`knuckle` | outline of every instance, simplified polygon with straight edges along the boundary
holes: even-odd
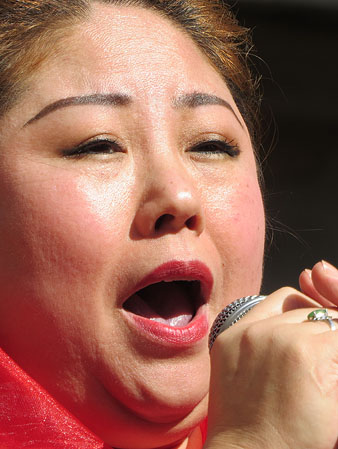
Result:
[[[254,322],[242,332],[241,347],[244,348],[247,354],[254,354],[262,349],[267,352],[278,356],[282,359],[287,360],[295,365],[307,365],[309,361],[311,353],[311,343],[307,337],[307,336],[297,332],[293,324],[281,324],[268,327],[266,322]]]
[[[288,346],[288,340],[286,326],[284,325],[279,325],[277,326],[273,326],[270,332],[269,339],[269,343],[273,346],[278,346],[282,348],[285,346]]]
[[[241,343],[248,349],[249,349],[253,350],[255,347],[258,341],[262,341],[263,337],[264,339],[264,334],[266,334],[266,326],[261,323],[263,322],[254,322],[245,328],[242,334]]]
[[[307,366],[309,359],[309,355],[311,352],[311,348],[309,348],[309,344],[308,339],[303,335],[299,333],[296,337],[293,333],[292,337],[289,336],[285,336],[281,345],[280,346],[284,359],[288,359],[291,362],[296,365]]]
[[[295,295],[300,293],[298,290],[292,287],[288,286],[283,286],[285,287],[282,287],[275,292],[276,294],[280,294],[281,296],[286,297],[291,295]]]

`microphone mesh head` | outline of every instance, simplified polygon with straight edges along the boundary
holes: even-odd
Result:
[[[209,335],[209,351],[210,351],[217,336],[225,330],[230,327],[237,322],[253,308],[253,307],[266,298],[266,296],[260,295],[249,296],[240,298],[231,303],[227,306],[219,313],[214,322],[211,328]]]

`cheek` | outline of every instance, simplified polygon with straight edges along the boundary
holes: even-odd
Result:
[[[11,275],[33,285],[33,280],[42,281],[44,277],[68,281],[73,283],[85,275],[94,278],[98,268],[103,266],[107,258],[113,258],[112,250],[120,245],[122,234],[126,232],[124,207],[126,197],[118,186],[111,183],[108,189],[89,179],[83,180],[70,171],[54,169],[50,174],[39,178],[35,167],[33,177],[27,168],[24,176],[21,172],[20,182],[6,175],[0,185],[0,206],[2,211],[2,219],[0,224],[1,238],[1,255],[0,260],[2,273],[8,273],[11,281]],[[11,265],[13,270],[8,271]]]
[[[264,211],[260,189],[255,177],[247,177],[244,181],[234,183],[226,189],[219,189],[209,197],[207,218],[208,224],[221,257],[224,270],[224,288],[227,292],[232,285],[230,301],[238,297],[258,293],[261,282],[265,235],[265,224]]]
[[[38,378],[45,376],[50,379],[51,366],[61,372],[61,367],[67,367],[73,356],[72,342],[76,341],[76,352],[92,353],[88,341],[95,342],[96,330],[92,323],[98,323],[106,310],[105,289],[111,288],[114,267],[119,266],[123,255],[123,236],[128,235],[127,219],[125,209],[126,196],[112,181],[106,189],[88,177],[87,182],[73,172],[52,169],[49,175],[39,176],[39,172],[35,166],[29,172],[29,166],[23,171],[13,170],[9,176],[7,172],[0,180],[0,209],[2,213],[0,224],[0,287],[2,294],[0,305],[0,337],[2,345]],[[43,367],[33,361],[32,353],[47,360]],[[45,356],[49,353],[48,347],[54,347],[53,360]]]
[[[233,200],[233,213],[230,217],[231,222],[238,246],[240,254],[246,257],[252,257],[256,253],[260,260],[263,253],[265,230],[265,226],[264,211],[260,189],[256,183],[247,183],[247,184],[239,186],[239,190],[236,193]]]

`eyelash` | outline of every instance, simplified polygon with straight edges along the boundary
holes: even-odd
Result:
[[[225,141],[216,139],[214,140],[208,140],[199,143],[191,148],[190,152],[194,152],[206,154],[209,156],[224,157],[224,154],[234,158],[240,155],[240,151],[237,145],[233,141]]]
[[[61,154],[65,157],[72,158],[78,158],[85,157],[92,154],[111,154],[124,152],[120,145],[115,140],[103,139],[97,139],[68,150],[64,150]]]
[[[120,145],[115,140],[103,139],[97,139],[99,140],[94,140],[71,149],[65,150],[61,154],[67,158],[78,158],[85,157],[92,154],[111,154],[124,152]],[[215,140],[208,140],[200,142],[192,147],[189,152],[201,153],[210,157],[221,157],[227,155],[233,158],[237,157],[240,153],[238,146],[231,141],[226,141],[214,139]]]

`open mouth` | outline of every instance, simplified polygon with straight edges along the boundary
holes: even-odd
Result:
[[[139,316],[168,325],[172,327],[183,327],[188,325],[196,315],[198,310],[204,302],[201,292],[201,285],[200,281],[194,280],[176,280],[172,281],[163,281],[155,283],[141,289],[128,298],[123,304],[123,308],[127,311]]]

